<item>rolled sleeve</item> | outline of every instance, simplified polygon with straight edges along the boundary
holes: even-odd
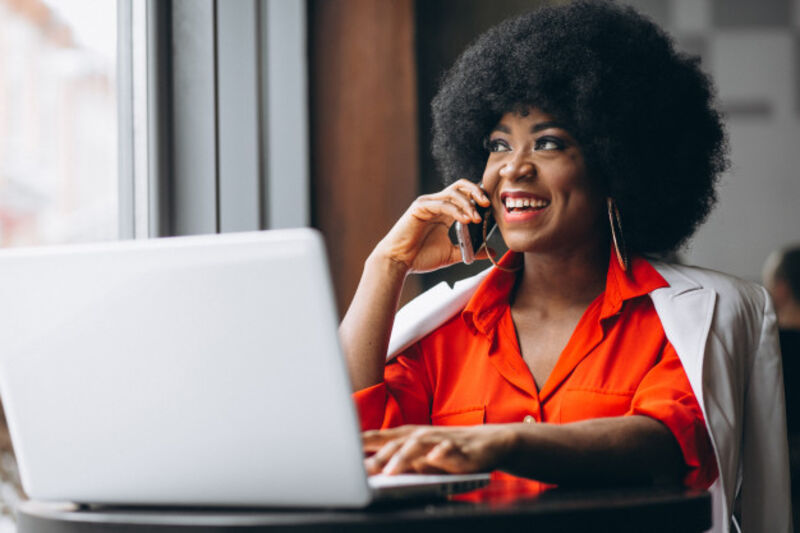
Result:
[[[667,343],[661,359],[646,375],[635,392],[628,415],[644,415],[662,422],[671,432],[680,448],[687,471],[683,481],[686,487],[704,489],[709,487],[717,477],[718,473],[715,457],[701,409],[693,393],[687,377],[679,359],[672,345]]]
[[[353,398],[360,418],[362,430],[390,428],[406,424],[430,424],[430,406],[431,390],[419,345],[413,345],[386,365],[384,373],[384,381],[353,393]]]
[[[382,382],[377,384],[353,393],[353,397],[360,419],[362,431],[373,429],[377,429],[382,427],[386,408],[386,400],[387,396],[385,383]]]

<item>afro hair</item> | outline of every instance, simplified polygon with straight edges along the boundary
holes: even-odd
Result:
[[[535,107],[559,119],[580,145],[590,177],[597,189],[615,200],[620,211],[626,243],[630,250],[647,254],[669,253],[684,243],[706,217],[716,200],[715,187],[718,176],[727,166],[727,142],[721,119],[713,104],[714,90],[710,80],[699,68],[699,59],[677,51],[670,37],[648,19],[630,8],[603,1],[581,1],[562,6],[548,7],[510,19],[484,33],[460,57],[444,77],[433,103],[433,155],[446,183],[463,177],[479,182],[488,157],[483,141],[504,113]]]

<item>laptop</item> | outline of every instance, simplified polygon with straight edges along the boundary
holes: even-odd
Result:
[[[359,423],[338,338],[338,322],[322,239],[314,229],[297,229],[0,251],[0,389],[24,489],[33,500],[119,505],[327,507],[362,507],[379,498],[470,490],[488,483],[488,474],[461,476],[381,476],[369,480],[364,468]]]

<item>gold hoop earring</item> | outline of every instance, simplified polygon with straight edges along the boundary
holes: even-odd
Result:
[[[627,271],[629,267],[629,259],[622,231],[621,218],[617,204],[610,196],[607,200],[608,213],[612,239],[618,262],[623,271]]]

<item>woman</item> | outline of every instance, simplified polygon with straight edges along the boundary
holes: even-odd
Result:
[[[713,109],[711,84],[693,59],[676,52],[668,36],[634,11],[603,2],[581,2],[522,15],[487,32],[462,55],[445,79],[434,103],[434,154],[449,185],[443,191],[418,198],[371,254],[340,330],[364,430],[364,439],[368,470],[373,473],[502,471],[548,483],[625,483],[680,478],[687,487],[706,488],[715,481],[715,527],[725,532],[733,503],[740,457],[769,457],[769,465],[742,461],[742,469],[756,485],[743,485],[744,525],[758,531],[783,531],[789,527],[780,493],[766,503],[750,494],[785,487],[779,475],[768,488],[766,480],[785,462],[785,433],[781,433],[783,391],[777,386],[771,309],[762,289],[720,275],[651,261],[645,255],[670,253],[687,240],[714,204],[714,183],[725,166],[725,137],[718,113]],[[487,207],[510,251],[483,278],[459,312],[439,315],[427,333],[386,364],[386,354],[400,290],[407,274],[445,267],[460,260],[460,251],[447,237],[452,223],[482,223],[475,205]],[[778,427],[773,449],[747,445],[746,422],[764,432]],[[740,397],[749,388],[770,390],[769,398]]]

